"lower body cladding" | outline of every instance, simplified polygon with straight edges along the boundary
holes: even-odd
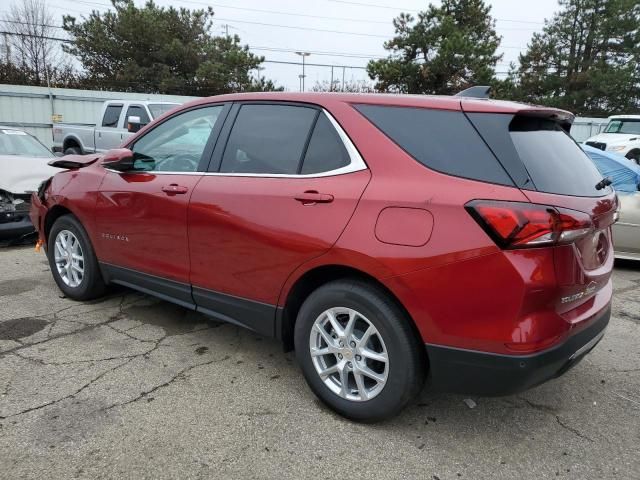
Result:
[[[433,390],[447,392],[496,396],[513,394],[526,390],[565,373],[574,366],[588,353],[592,350],[603,337],[611,315],[611,307],[609,305],[596,314],[594,319],[587,328],[568,337],[564,342],[549,349],[531,355],[511,355],[497,354],[426,344],[426,349],[430,364],[430,385]]]
[[[429,363],[429,380],[432,390],[447,392],[498,396],[510,394],[525,390],[562,374],[574,365],[597,344],[603,335],[611,314],[610,303],[593,316],[583,320],[589,326],[565,339],[563,343],[538,353],[529,355],[505,355],[430,344],[425,344]],[[276,306],[213,291],[104,263],[99,263],[104,278],[107,282],[123,285],[202,313],[215,319],[242,326],[262,335],[282,339],[283,333],[281,320],[282,308]]]

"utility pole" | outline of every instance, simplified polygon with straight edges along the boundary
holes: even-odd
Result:
[[[303,92],[305,91],[305,57],[312,55],[308,52],[297,51],[296,54],[302,57],[302,67],[301,84],[300,91]]]

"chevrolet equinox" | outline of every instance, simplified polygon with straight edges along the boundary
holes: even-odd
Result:
[[[70,299],[86,300],[103,295],[108,284],[123,285],[280,340],[295,352],[306,381],[317,396],[341,415],[360,421],[376,421],[396,414],[428,383],[432,390],[483,395],[502,395],[521,391],[563,374],[601,340],[611,312],[613,254],[610,229],[618,214],[615,193],[567,132],[574,116],[562,110],[463,96],[446,97],[338,94],[253,93],[210,97],[179,106],[145,127],[118,149],[99,155],[61,157],[50,164],[64,169],[42,184],[32,200],[31,218],[46,249],[54,281]]]

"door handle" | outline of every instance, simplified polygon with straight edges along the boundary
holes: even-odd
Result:
[[[161,187],[162,191],[168,194],[168,195],[185,194],[188,192],[188,188],[184,186],[181,186],[177,184],[172,184],[168,185],[165,185]]]
[[[295,200],[299,201],[305,205],[313,205],[317,203],[331,203],[334,199],[333,195],[320,193],[314,190],[309,190],[295,196]]]

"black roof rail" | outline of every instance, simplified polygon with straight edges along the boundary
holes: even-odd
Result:
[[[491,86],[474,86],[461,91],[454,96],[461,97],[477,98],[484,99],[488,99],[490,95],[491,90]]]

